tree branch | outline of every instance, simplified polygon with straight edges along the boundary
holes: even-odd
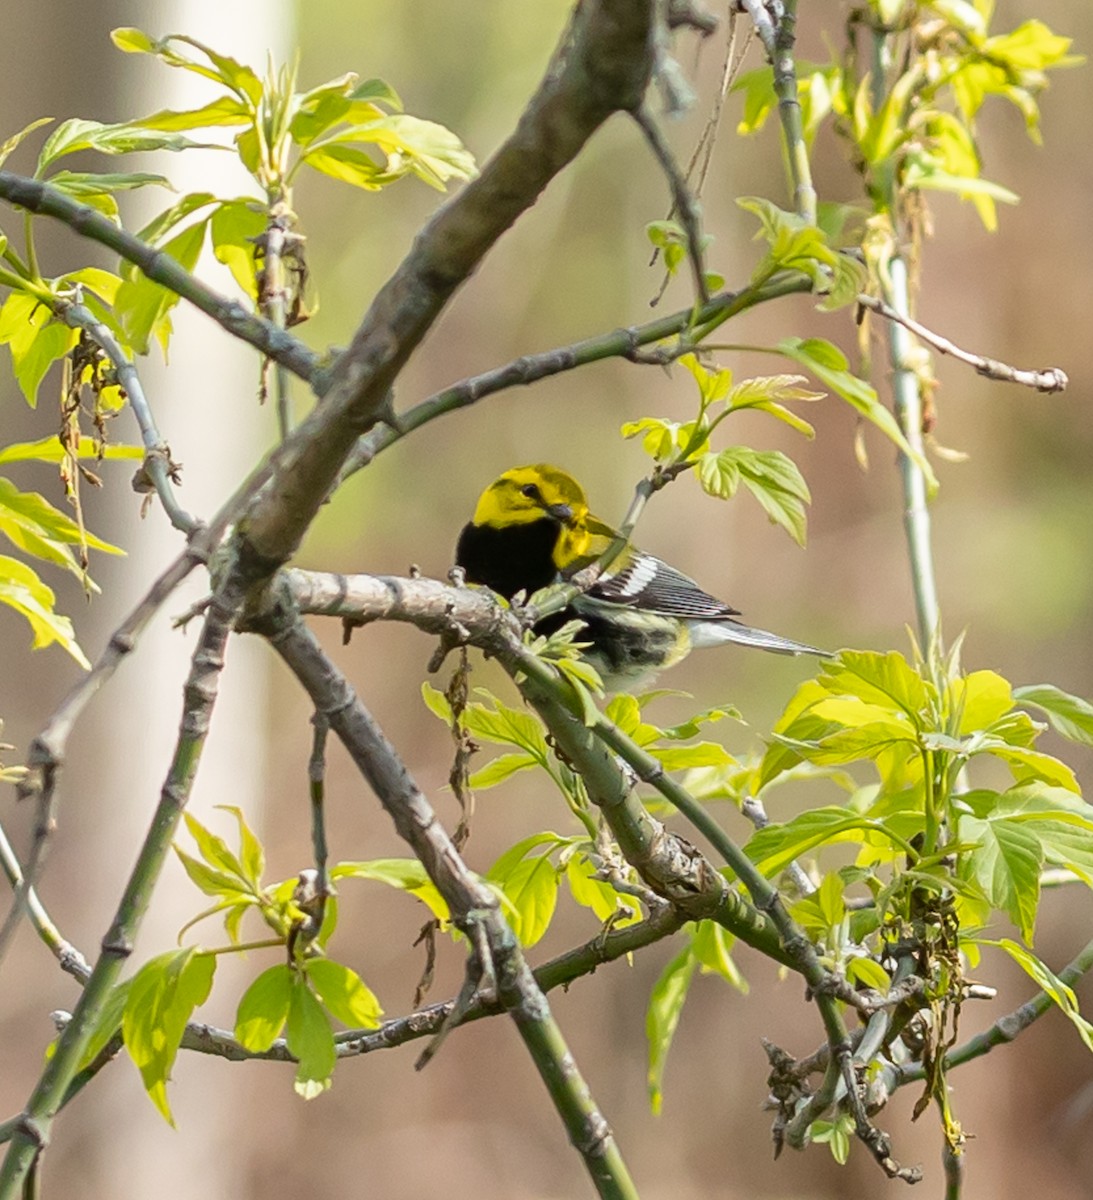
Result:
[[[280,609],[258,625],[307,691],[317,710],[335,732],[393,820],[397,831],[411,846],[451,910],[453,920],[469,937],[472,948],[465,1005],[458,1002],[437,1037],[442,1036],[454,1018],[462,1019],[471,1006],[483,978],[496,985],[496,1001],[510,1014],[601,1197],[611,1200],[636,1200],[637,1193],[609,1128],[569,1052],[561,1032],[494,895],[468,868],[394,749],[355,694],[347,680],[325,656],[314,636],[290,610]]]
[[[588,0],[577,8],[573,23],[538,89],[513,132],[483,168],[481,174],[441,208],[419,234],[409,254],[375,298],[347,350],[333,363],[324,400],[284,445],[289,452],[269,490],[247,515],[243,533],[253,559],[277,566],[291,555],[335,482],[358,437],[384,417],[384,406],[396,376],[453,294],[462,285],[500,236],[532,205],[553,177],[577,155],[590,136],[613,112],[634,109],[641,103],[652,68],[653,0]]]
[[[70,226],[77,233],[105,245],[136,266],[149,278],[181,296],[207,315],[233,336],[250,344],[313,386],[317,386],[318,356],[301,342],[263,318],[247,311],[241,303],[229,299],[200,281],[171,256],[121,229],[106,216],[42,182],[0,170],[0,197],[30,212],[55,218]]]
[[[646,362],[637,352],[639,348],[686,332],[693,323],[713,328],[736,315],[766,301],[812,290],[812,280],[798,272],[784,272],[758,286],[749,285],[737,291],[718,294],[695,313],[694,307],[636,326],[624,328],[540,353],[523,356],[497,368],[463,380],[423,400],[396,417],[393,424],[383,421],[358,440],[340,475],[340,481],[364,467],[379,454],[410,433],[438,417],[468,407],[489,396],[513,387],[521,386],[595,362],[618,356],[636,362]],[[658,363],[672,360],[693,348],[692,342],[684,336],[666,357],[658,356]]]
[[[916,320],[877,297],[861,294],[858,298],[858,305],[901,325],[941,354],[949,355],[970,366],[978,373],[991,380],[1013,383],[1047,393],[1056,393],[1065,390],[1069,382],[1067,374],[1059,367],[1034,370],[1018,368],[1003,362],[963,350],[950,340],[932,331]]]

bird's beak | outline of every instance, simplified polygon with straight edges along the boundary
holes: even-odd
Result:
[[[548,506],[545,510],[549,516],[560,524],[567,526],[572,523],[574,516],[573,510],[570,505],[562,503]]]

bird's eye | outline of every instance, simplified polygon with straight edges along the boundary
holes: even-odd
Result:
[[[534,484],[528,483],[521,488],[521,494],[530,499],[537,501],[541,501],[542,497],[539,488]]]

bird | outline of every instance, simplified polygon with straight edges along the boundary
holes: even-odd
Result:
[[[662,669],[674,665],[694,649],[733,642],[781,654],[831,657],[826,651],[742,623],[739,611],[702,590],[694,580],[655,556],[627,545],[587,590],[573,599],[567,608],[536,623],[534,632],[548,635],[575,618],[585,624],[577,639],[586,645],[581,654],[595,668],[610,691],[639,686]],[[467,583],[484,585],[510,602],[520,592],[527,596],[554,583],[567,580],[602,556],[618,533],[590,511],[585,491],[572,475],[553,465],[540,463],[508,469],[486,488],[458,539],[455,557]]]

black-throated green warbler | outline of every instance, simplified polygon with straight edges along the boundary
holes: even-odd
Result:
[[[575,598],[567,609],[540,622],[535,629],[546,634],[577,617],[586,625],[577,640],[590,643],[584,654],[611,688],[638,680],[677,662],[695,648],[733,642],[783,654],[828,656],[825,651],[740,623],[738,611],[704,592],[693,580],[651,555],[627,545],[587,591]],[[546,463],[507,470],[481,494],[472,520],[463,528],[456,550],[456,563],[464,569],[467,582],[485,585],[509,600],[520,591],[529,595],[594,563],[607,549],[617,533],[590,512],[584,490],[568,473]]]

